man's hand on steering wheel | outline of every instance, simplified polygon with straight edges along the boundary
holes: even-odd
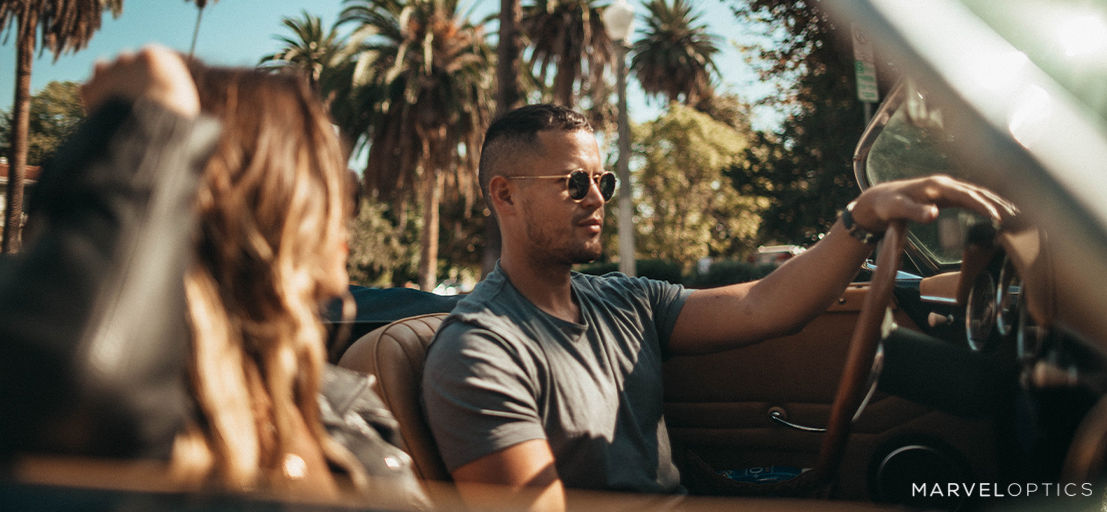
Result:
[[[974,211],[1001,224],[1016,214],[1017,210],[1011,203],[978,186],[946,176],[934,176],[923,178],[885,183],[869,188],[858,197],[851,211],[855,223],[870,232],[884,232],[890,221],[899,219],[921,223],[928,223],[936,220],[940,208],[959,207]]]

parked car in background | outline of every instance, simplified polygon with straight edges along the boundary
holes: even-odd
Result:
[[[747,258],[747,262],[758,265],[766,265],[771,264],[779,266],[793,257],[805,251],[805,248],[795,245],[771,245],[758,247],[755,253],[751,253]]]

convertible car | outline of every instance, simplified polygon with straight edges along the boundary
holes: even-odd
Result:
[[[672,498],[572,493],[571,509],[656,508],[668,509],[841,510],[897,508],[958,509],[1101,509],[1107,497],[1107,118],[1107,3],[1079,0],[840,0],[819,3],[839,25],[859,27],[904,77],[885,97],[857,146],[854,165],[861,189],[889,180],[940,174],[971,181],[1014,203],[1019,214],[999,225],[959,210],[946,210],[930,225],[892,225],[867,270],[826,313],[795,334],[711,356],[672,358],[665,368],[666,412],[675,455],[689,491],[702,497]],[[0,490],[0,509],[83,508],[222,509],[381,508],[373,503],[299,505],[251,497],[185,497],[153,484],[137,484],[152,473],[120,466],[92,467],[31,459],[16,467]],[[417,388],[424,350],[443,314],[431,313],[398,320],[331,351],[338,364],[376,375],[378,390],[400,422],[403,442],[440,508],[459,506],[420,413]]]
[[[932,225],[894,226],[879,249],[870,280],[852,285],[834,307],[796,334],[711,356],[672,358],[665,367],[666,416],[685,484],[694,494],[748,497],[730,503],[756,506],[749,497],[785,497],[944,508],[1088,507],[1101,505],[1107,493],[1102,479],[1107,451],[1107,338],[1107,130],[1107,4],[1076,1],[847,0],[821,3],[839,24],[859,26],[904,75],[878,109],[858,145],[854,162],[859,188],[895,179],[944,174],[973,182],[1014,203],[1019,214],[999,225],[958,209],[945,210]],[[447,480],[410,391],[411,354],[420,354],[440,315],[402,321],[353,344],[341,364],[387,376],[380,383],[405,428],[405,440],[425,479]],[[809,509],[828,505],[807,501],[796,508]]]

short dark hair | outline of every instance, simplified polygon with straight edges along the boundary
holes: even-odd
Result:
[[[583,115],[567,107],[549,104],[536,104],[522,107],[504,114],[492,122],[486,133],[482,147],[479,165],[479,181],[486,204],[490,211],[495,214],[489,194],[489,183],[494,176],[503,174],[503,161],[524,151],[543,151],[538,136],[539,132],[551,130],[573,131],[582,130],[593,133],[592,127]]]

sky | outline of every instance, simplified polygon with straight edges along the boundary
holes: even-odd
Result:
[[[149,43],[156,43],[186,52],[191,42],[197,11],[193,3],[182,0],[125,0],[122,16],[113,19],[110,13],[105,13],[101,28],[83,51],[61,55],[56,61],[49,51],[35,60],[32,75],[32,94],[51,81],[85,81],[90,75],[96,59],[109,59],[120,51],[137,49]],[[283,17],[299,17],[302,10],[321,17],[325,27],[333,24],[341,10],[341,0],[221,0],[214,4],[210,2],[204,11],[196,51],[198,56],[210,64],[255,66],[263,55],[274,53],[281,46],[274,36],[292,33],[280,23]],[[736,93],[747,101],[757,100],[774,92],[772,86],[760,82],[755,73],[738,50],[736,44],[749,44],[752,36],[738,24],[730,10],[719,0],[691,0],[709,26],[709,30],[720,37],[721,53],[715,61],[721,72],[725,90]],[[13,101],[16,48],[15,33],[7,29],[0,39],[0,109],[9,110]],[[643,122],[656,118],[664,107],[659,100],[648,101],[634,80],[629,79],[628,106],[632,120]],[[499,10],[499,0],[462,0],[462,5],[472,8],[474,22]],[[767,128],[779,122],[779,115],[770,109],[754,109],[754,128]],[[646,12],[640,0],[629,0],[639,14]],[[644,24],[639,20],[635,26],[637,32]]]

